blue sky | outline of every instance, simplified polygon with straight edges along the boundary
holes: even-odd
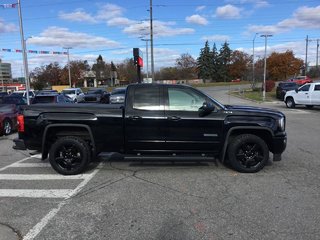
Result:
[[[230,44],[230,48],[234,50],[238,49],[252,54],[253,39],[256,34],[255,45],[256,59],[263,58],[264,50],[264,39],[259,36],[263,34],[273,34],[268,40],[268,52],[293,50],[296,56],[305,59],[306,35],[309,35],[308,62],[312,66],[316,61],[316,39],[320,39],[320,5],[319,0],[283,0],[279,1],[267,0],[199,0],[195,1],[187,0],[153,0],[154,31],[155,35],[154,44],[155,65],[156,69],[174,65],[176,59],[183,53],[189,53],[196,59],[204,43],[208,39],[211,46],[215,43],[219,49],[224,40]],[[21,0],[25,36],[28,50],[49,51],[65,51],[62,47],[73,47],[70,51],[70,60],[87,60],[92,64],[100,53],[106,62],[119,62],[126,58],[132,57],[132,48],[139,47],[145,53],[145,43],[140,38],[149,38],[149,0],[132,1],[126,0],[117,1],[73,0],[35,0],[29,1]],[[21,49],[19,30],[18,13],[17,9],[6,9],[0,8],[0,49]],[[67,57],[63,55],[28,54],[30,70],[57,60],[62,65],[66,64]],[[0,57],[3,61],[12,63],[13,77],[21,76],[22,62],[21,53],[9,53],[0,51]],[[14,4],[17,0],[0,0],[0,4]]]

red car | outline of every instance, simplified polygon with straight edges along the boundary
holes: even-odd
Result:
[[[16,129],[17,125],[17,118],[18,112],[15,105],[11,104],[0,104],[0,135],[9,135],[12,131]]]
[[[289,81],[294,82],[298,85],[303,85],[307,83],[312,83],[312,80],[307,76],[297,76],[295,77],[294,77],[288,80]]]

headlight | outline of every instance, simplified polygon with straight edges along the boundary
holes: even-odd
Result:
[[[285,118],[283,117],[279,119],[278,122],[279,130],[281,131],[285,131]]]

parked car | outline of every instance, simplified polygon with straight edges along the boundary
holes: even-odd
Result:
[[[283,101],[284,99],[284,97],[287,91],[296,89],[300,85],[296,85],[298,84],[294,82],[280,82],[277,87],[276,90],[276,97],[281,100]]]
[[[84,98],[84,102],[89,103],[109,103],[110,97],[110,93],[108,93],[105,89],[101,88],[91,88],[93,89],[89,89],[87,93],[85,94]]]
[[[49,157],[49,161],[54,170],[61,174],[70,175],[82,173],[98,154],[104,152],[119,152],[126,160],[180,161],[211,161],[217,158],[222,162],[227,161],[231,167],[240,172],[252,173],[261,170],[269,160],[269,153],[273,152],[273,161],[281,161],[281,154],[286,149],[287,138],[285,130],[285,115],[279,111],[268,109],[245,106],[234,106],[224,105],[197,89],[185,85],[163,84],[132,84],[127,87],[124,104],[120,106],[116,104],[73,104],[68,108],[58,104],[53,105],[49,108],[45,105],[33,105],[24,107],[22,114],[18,116],[18,138],[14,140],[16,149],[25,149],[41,151],[42,159]]]
[[[62,91],[62,93],[70,97],[73,101],[73,102],[77,103],[85,101],[84,100],[84,96],[85,96],[81,89],[79,88],[67,88]]]
[[[15,91],[13,92],[9,95],[16,96],[18,95],[25,98],[27,97],[27,92],[25,91]],[[29,93],[29,97],[30,99],[34,98],[35,94],[33,90],[30,90]]]
[[[293,108],[297,105],[306,105],[307,108],[311,108],[316,105],[320,106],[320,82],[318,83],[309,83],[302,86],[298,89],[293,90],[289,91],[285,94],[284,100],[288,108]]]
[[[296,84],[301,86],[302,85],[306,84],[307,83],[312,83],[312,80],[307,76],[298,76],[294,77],[286,81],[293,82],[297,83]]]
[[[241,80],[242,79],[239,78],[231,80],[231,82],[241,82]]]
[[[32,102],[32,104],[40,104],[53,103],[62,104],[69,103],[73,103],[73,101],[70,101],[69,98],[62,94],[56,93],[50,93],[48,94],[44,94],[36,95]]]
[[[113,104],[119,104],[124,103],[125,99],[126,89],[126,87],[118,87],[120,88],[116,88],[111,92],[110,99],[110,103]]]
[[[43,95],[54,94],[58,94],[58,91],[56,90],[41,90],[37,92],[36,95]]]
[[[2,104],[13,104],[17,106],[18,107],[23,105],[27,105],[27,101],[26,98],[25,98],[20,95],[11,95],[13,94],[5,96],[4,96],[2,100]]]
[[[12,131],[16,130],[17,124],[17,118],[18,112],[16,106],[13,104],[0,104],[0,136],[3,135],[9,135]]]

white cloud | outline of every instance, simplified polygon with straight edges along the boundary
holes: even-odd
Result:
[[[173,23],[172,22],[166,23],[168,22],[157,21],[157,20],[153,22],[154,30],[154,36],[157,37],[163,37],[174,36],[179,35],[190,34],[194,33],[195,30],[191,28],[176,28],[172,27]],[[145,36],[149,34],[149,23],[148,21],[144,21],[140,23],[133,24],[124,28],[123,31],[125,33],[134,36]]]
[[[196,9],[197,12],[203,11],[206,7],[207,6],[201,5],[203,6],[198,6]]]
[[[205,41],[207,40],[210,41],[220,41],[222,42],[231,40],[229,39],[231,38],[227,35],[213,35],[209,36],[203,36],[201,39]]]
[[[90,48],[111,47],[117,47],[121,44],[112,40],[102,37],[95,36],[84,33],[78,32],[71,32],[66,28],[54,27],[50,27],[44,31],[38,36],[34,36],[28,40],[30,44],[38,45],[43,46],[67,47],[80,48]]]
[[[197,14],[195,15],[194,15],[186,17],[186,22],[194,24],[205,25],[209,24],[208,23],[207,19],[206,18],[201,16]]]
[[[3,33],[13,32],[18,31],[18,27],[14,24],[5,22],[1,17],[0,20],[0,34]]]
[[[286,19],[274,25],[250,25],[248,28],[248,32],[252,33],[253,32],[257,32],[269,34],[274,34],[286,32],[291,30],[295,28],[301,28],[306,29],[304,28],[313,29],[320,29],[320,5],[316,7],[301,7],[296,10],[293,14],[293,17],[291,18]]]
[[[84,9],[77,9],[71,13],[59,12],[59,18],[66,20],[77,22],[81,22],[96,23],[97,21],[94,17],[84,11],[82,10]]]
[[[219,18],[230,19],[236,19],[241,18],[241,13],[242,9],[229,4],[224,6],[216,8],[215,16]]]
[[[114,4],[110,4],[108,3],[101,7],[98,8],[100,8],[99,12],[98,10],[97,19],[102,20],[109,20],[113,18],[120,17],[122,16],[125,10],[125,9],[119,6]]]
[[[127,26],[132,24],[137,23],[137,22],[124,17],[117,17],[113,18],[107,21],[107,24],[110,26]]]
[[[228,0],[224,2],[235,4],[253,4],[255,8],[262,8],[270,6],[271,5],[267,2],[269,1],[263,0]]]

